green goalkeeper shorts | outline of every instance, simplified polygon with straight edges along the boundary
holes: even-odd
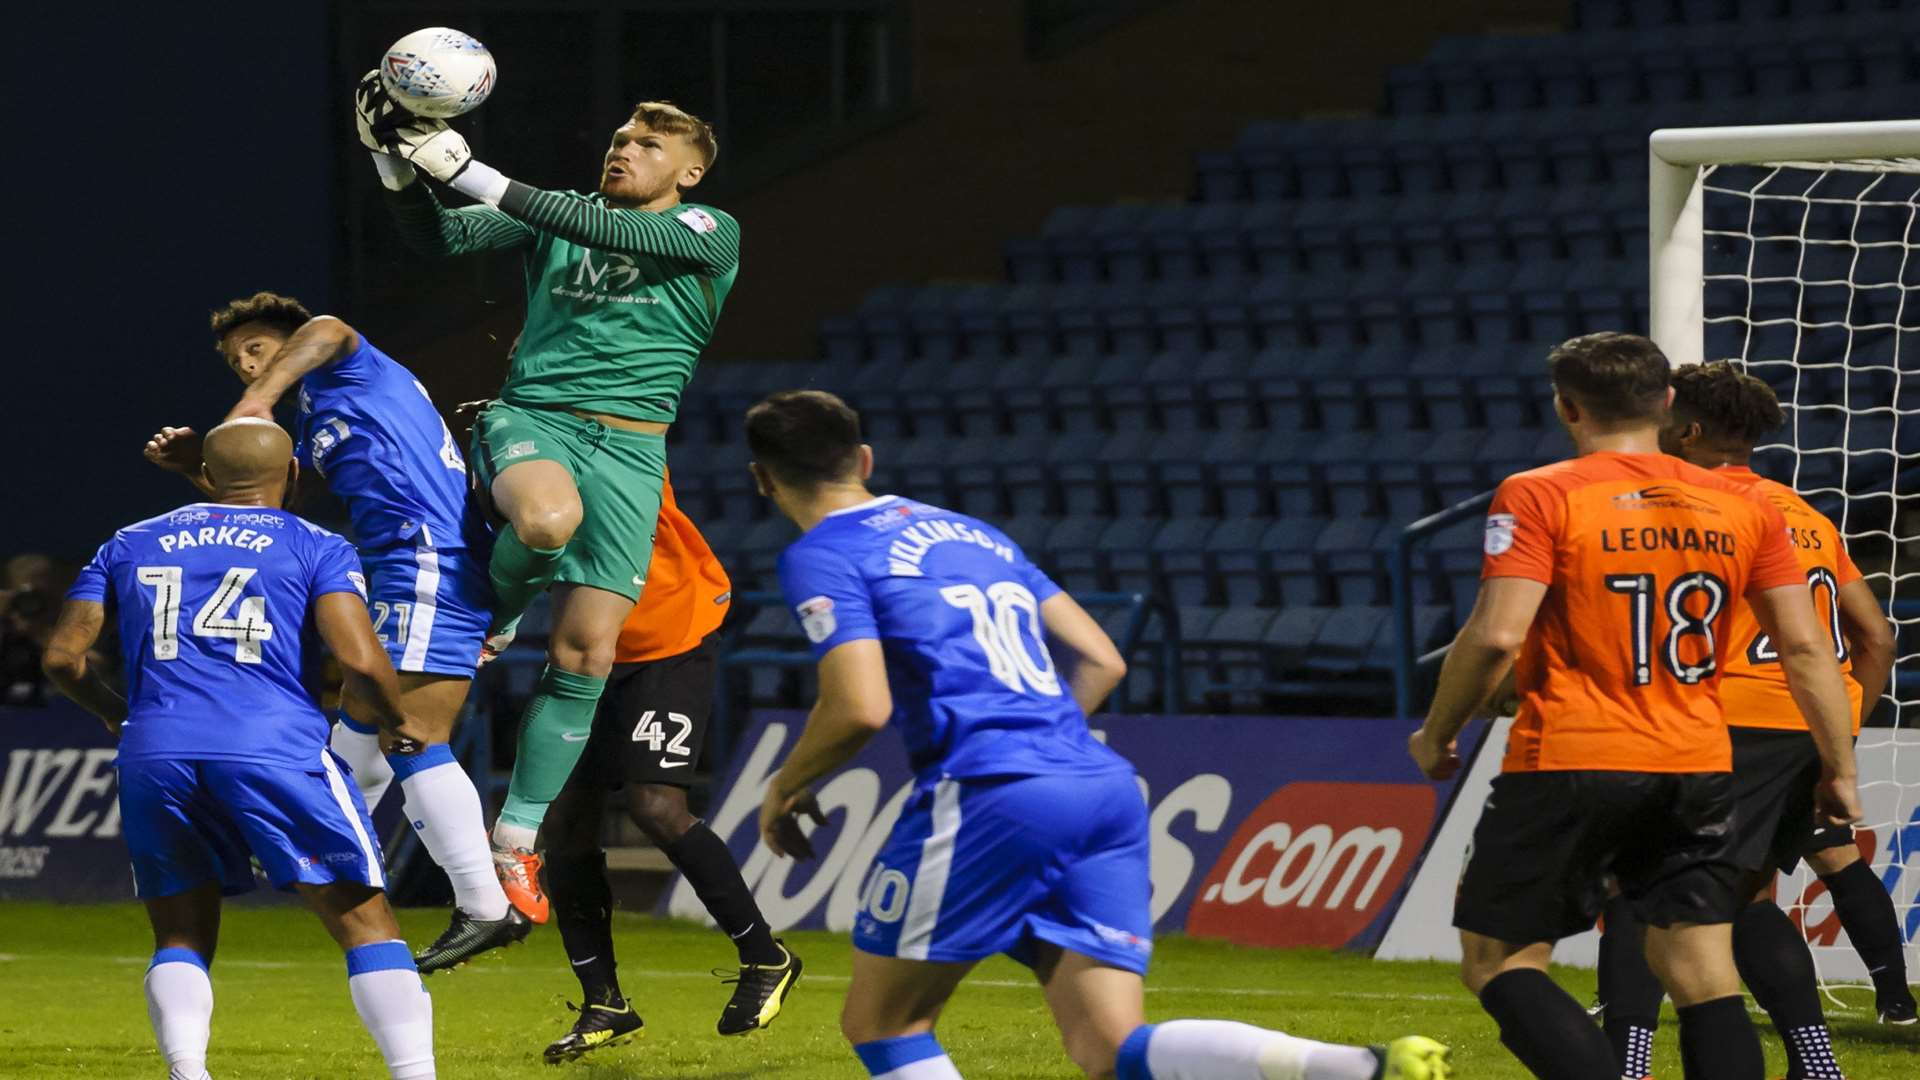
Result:
[[[476,481],[486,493],[502,471],[524,462],[542,460],[557,462],[572,476],[582,503],[584,517],[561,558],[555,581],[594,587],[638,600],[648,572],[666,472],[665,436],[621,430],[564,411],[521,407],[496,400],[485,409],[473,431],[472,460]]]

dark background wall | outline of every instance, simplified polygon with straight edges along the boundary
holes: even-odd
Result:
[[[206,313],[225,299],[264,287],[294,292],[323,307],[329,303],[335,245],[332,67],[325,5],[317,0],[247,4],[43,5],[9,15],[5,67],[7,75],[6,233],[8,253],[5,374],[0,389],[0,555],[30,550],[83,558],[116,527],[190,499],[191,489],[140,460],[144,438],[162,424],[216,421],[239,388],[211,350]]]
[[[237,389],[209,348],[205,313],[228,297],[271,287],[347,317],[417,369],[443,406],[497,388],[521,311],[516,268],[438,267],[365,237],[381,227],[371,171],[351,143],[346,90],[376,56],[338,56],[341,41],[403,25],[462,24],[458,9],[356,0],[289,0],[277,3],[164,5],[92,14],[74,5],[41,7],[6,42],[11,115],[8,226],[15,281],[9,297],[7,378],[0,381],[0,556],[29,549],[82,558],[115,527],[185,500],[188,489],[139,460],[142,441],[161,424],[216,422]],[[744,269],[708,360],[812,355],[819,318],[851,307],[873,285],[938,277],[996,277],[1002,241],[1035,228],[1061,203],[1185,197],[1193,153],[1226,146],[1249,119],[1375,108],[1387,65],[1419,57],[1439,33],[1562,23],[1567,0],[1387,0],[1360,7],[1237,0],[1172,0],[1040,59],[1028,49],[1021,0],[916,0],[908,6],[913,105],[903,120],[770,180],[714,197],[744,222]],[[492,2],[469,16],[498,30],[502,99],[466,122],[480,155],[512,176],[587,184],[615,115],[600,116],[608,98],[652,93],[651,70],[665,83],[694,77],[666,62],[658,35],[627,34],[609,55],[630,78],[595,86],[562,63],[536,70],[540,50],[563,54],[594,26],[589,4],[562,4],[575,21],[515,18]]]

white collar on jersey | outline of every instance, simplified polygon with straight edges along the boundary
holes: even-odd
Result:
[[[865,502],[830,512],[826,517],[838,516],[868,510],[895,500],[899,497],[890,494],[878,496]]]

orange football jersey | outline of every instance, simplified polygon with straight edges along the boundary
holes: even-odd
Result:
[[[1781,511],[1796,555],[1819,612],[1827,623],[1843,673],[1852,669],[1844,648],[1838,609],[1838,589],[1863,577],[1849,556],[1836,526],[1790,487],[1759,476],[1746,467],[1727,466],[1715,471],[1750,486]],[[1792,698],[1782,666],[1747,602],[1736,603],[1729,627],[1729,650],[1720,689],[1721,706],[1729,726],[1806,731],[1807,722]],[[1846,678],[1856,736],[1860,726],[1861,686],[1851,678]]]
[[[616,648],[616,663],[638,663],[666,658],[690,651],[723,623],[731,598],[730,580],[700,532],[677,505],[669,477],[663,488],[652,558],[641,596],[623,624]]]
[[[1506,771],[1609,770],[1665,773],[1729,771],[1730,744],[1715,689],[1729,648],[1729,624],[1740,597],[1752,591],[1805,582],[1778,509],[1737,481],[1664,454],[1594,453],[1512,476],[1500,485],[1487,516],[1483,578],[1522,577],[1549,586],[1514,667],[1520,704],[1504,764]]]

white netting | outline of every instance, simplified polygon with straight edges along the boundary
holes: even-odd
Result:
[[[1899,635],[1894,677],[1874,719],[1858,744],[1866,820],[1859,835],[1877,873],[1890,887],[1906,938],[1910,974],[1920,965],[1920,722],[1920,505],[1920,295],[1920,160],[1718,165],[1703,174],[1704,357],[1734,359],[1775,388],[1790,418],[1782,440],[1759,449],[1755,470],[1792,485],[1838,524],[1856,561],[1889,609]],[[1824,983],[1864,983],[1867,971],[1841,933],[1824,888],[1804,866],[1779,888],[1780,901],[1809,935]]]

